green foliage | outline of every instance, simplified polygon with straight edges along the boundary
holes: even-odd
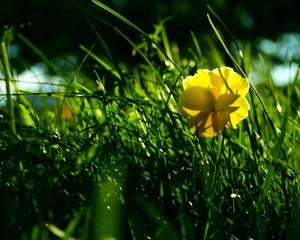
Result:
[[[94,0],[96,4],[142,35],[138,42],[128,38],[118,27],[112,26],[117,35],[121,36],[133,49],[133,57],[138,62],[132,66],[123,65],[114,59],[104,38],[93,28],[101,54],[96,53],[96,47],[79,46],[85,55],[80,65],[74,68],[72,76],[67,76],[24,36],[16,35],[34,51],[52,71],[66,79],[65,86],[57,93],[36,93],[43,97],[51,97],[57,101],[53,109],[35,109],[26,100],[21,90],[17,90],[15,104],[16,136],[10,127],[11,123],[10,112],[1,111],[0,126],[1,131],[0,146],[0,194],[2,201],[0,208],[1,233],[4,239],[191,239],[246,239],[287,238],[294,239],[299,236],[300,218],[298,177],[299,165],[299,112],[296,104],[299,100],[299,80],[297,75],[295,81],[284,89],[264,84],[253,86],[249,98],[251,105],[250,117],[241,124],[238,130],[226,130],[217,138],[203,139],[193,135],[188,131],[186,121],[179,112],[177,104],[181,89],[181,82],[184,76],[195,72],[197,68],[212,68],[210,59],[218,59],[224,63],[226,57],[216,44],[208,39],[209,45],[218,50],[205,55],[201,49],[194,34],[190,34],[195,47],[191,51],[191,58],[185,59],[180,56],[177,44],[169,42],[166,29],[162,23],[157,25],[153,34],[147,34],[128,20],[98,1]],[[245,75],[251,67],[251,61],[240,54],[244,49],[238,49],[238,57],[227,48],[214,21],[210,18],[213,29],[236,69]],[[89,71],[87,67],[92,62],[94,67]]]

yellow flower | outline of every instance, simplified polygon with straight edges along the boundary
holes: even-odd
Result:
[[[212,137],[218,135],[225,127],[230,128],[237,128],[237,124],[244,119],[248,117],[248,112],[250,109],[250,105],[245,97],[249,90],[249,81],[229,67],[221,67],[210,71],[206,69],[199,69],[195,75],[186,77],[183,81],[183,88],[184,90],[179,100],[179,105],[181,113],[189,117],[189,128],[193,133],[198,132],[199,136],[206,137]]]

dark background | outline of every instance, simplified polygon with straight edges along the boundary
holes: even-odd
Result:
[[[148,33],[153,32],[153,25],[166,17],[172,17],[166,23],[168,33],[171,40],[177,42],[179,46],[184,48],[191,39],[189,31],[193,30],[201,41],[201,35],[212,31],[206,17],[208,3],[218,13],[227,26],[238,39],[254,40],[260,36],[274,38],[284,32],[300,32],[300,2],[296,0],[287,0],[283,1],[275,0],[246,0],[242,1],[232,0],[218,0],[214,1],[202,0],[197,1],[167,0],[162,1],[154,0],[108,0],[102,2],[120,13]],[[71,54],[76,55],[80,53],[78,45],[83,44],[89,47],[96,41],[95,35],[86,20],[86,16],[90,19],[115,55],[120,57],[125,56],[130,52],[123,40],[113,31],[99,20],[100,17],[118,27],[134,40],[139,35],[123,23],[107,13],[88,0],[29,0],[25,1],[15,0],[6,1],[0,0],[0,19],[1,35],[5,26],[14,26],[15,31],[19,31],[50,58]],[[16,37],[14,42],[19,48],[19,54],[30,63],[37,61],[32,51],[23,46],[23,45]]]

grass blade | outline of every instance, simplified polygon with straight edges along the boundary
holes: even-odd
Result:
[[[207,14],[207,17],[210,24],[214,32],[222,46],[226,53],[235,65],[245,78],[247,78],[247,75],[240,65],[237,62],[227,47],[218,31],[213,22],[211,19],[209,14]],[[278,140],[278,136],[276,131],[275,126],[270,116],[260,95],[252,83],[249,83],[252,90],[253,90],[259,101],[261,106],[262,106],[263,110],[264,113],[267,118],[268,122],[270,125],[274,135]],[[285,150],[281,149],[285,157],[286,158]]]
[[[142,30],[130,21],[115,11],[104,4],[97,0],[93,0],[91,1],[99,7],[103,9],[119,19],[138,32],[144,36],[154,44],[158,47],[158,48],[179,72],[183,75],[184,75],[182,71],[168,55],[162,48],[162,47],[150,38],[148,34],[147,34]]]
[[[1,59],[2,67],[4,72],[5,80],[6,91],[7,105],[7,111],[9,115],[10,119],[9,123],[10,125],[11,130],[14,136],[15,134],[16,136],[16,129],[15,118],[14,109],[11,92],[10,85],[11,84],[13,79],[9,59],[7,48],[7,43],[5,40],[5,34],[4,32],[4,37],[1,41],[1,50],[0,48],[1,54]]]

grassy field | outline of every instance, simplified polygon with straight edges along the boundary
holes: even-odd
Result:
[[[300,204],[298,180],[300,153],[299,75],[287,86],[279,87],[274,84],[270,71],[271,64],[266,56],[252,50],[251,43],[237,44],[230,32],[210,9],[207,22],[212,26],[213,37],[208,37],[205,46],[199,44],[195,32],[188,36],[193,44],[190,50],[190,58],[182,58],[179,51],[181,47],[168,40],[167,30],[162,23],[157,24],[153,33],[147,34],[130,21],[99,2],[94,0],[95,5],[113,15],[120,23],[137,32],[141,37],[137,40],[130,39],[116,26],[111,26],[117,36],[123,38],[123,44],[129,44],[133,50],[132,55],[127,57],[134,59],[135,64],[126,64],[118,61],[112,54],[108,42],[94,29],[96,46],[79,46],[84,56],[78,64],[70,64],[67,71],[43,54],[39,47],[17,31],[13,34],[37,55],[48,71],[62,79],[58,91],[44,92],[29,92],[18,88],[11,73],[14,66],[10,61],[8,53],[11,32],[6,31],[1,41],[1,60],[5,92],[1,93],[1,101],[6,103],[1,107],[0,122],[1,135],[0,140],[0,229],[2,239],[166,239],[297,239],[300,232]],[[226,129],[216,137],[210,138],[199,137],[188,130],[187,117],[180,113],[178,103],[184,78],[195,73],[197,69],[213,69],[226,64],[245,77],[255,74],[261,81],[251,85],[247,98],[250,105],[249,117],[239,124],[237,129]],[[223,34],[236,44],[232,47],[226,46]],[[38,99],[39,107],[34,106],[31,99]],[[265,67],[263,71],[258,71],[254,64]],[[45,99],[51,100],[51,104],[43,104]],[[101,54],[96,53],[100,47]]]

